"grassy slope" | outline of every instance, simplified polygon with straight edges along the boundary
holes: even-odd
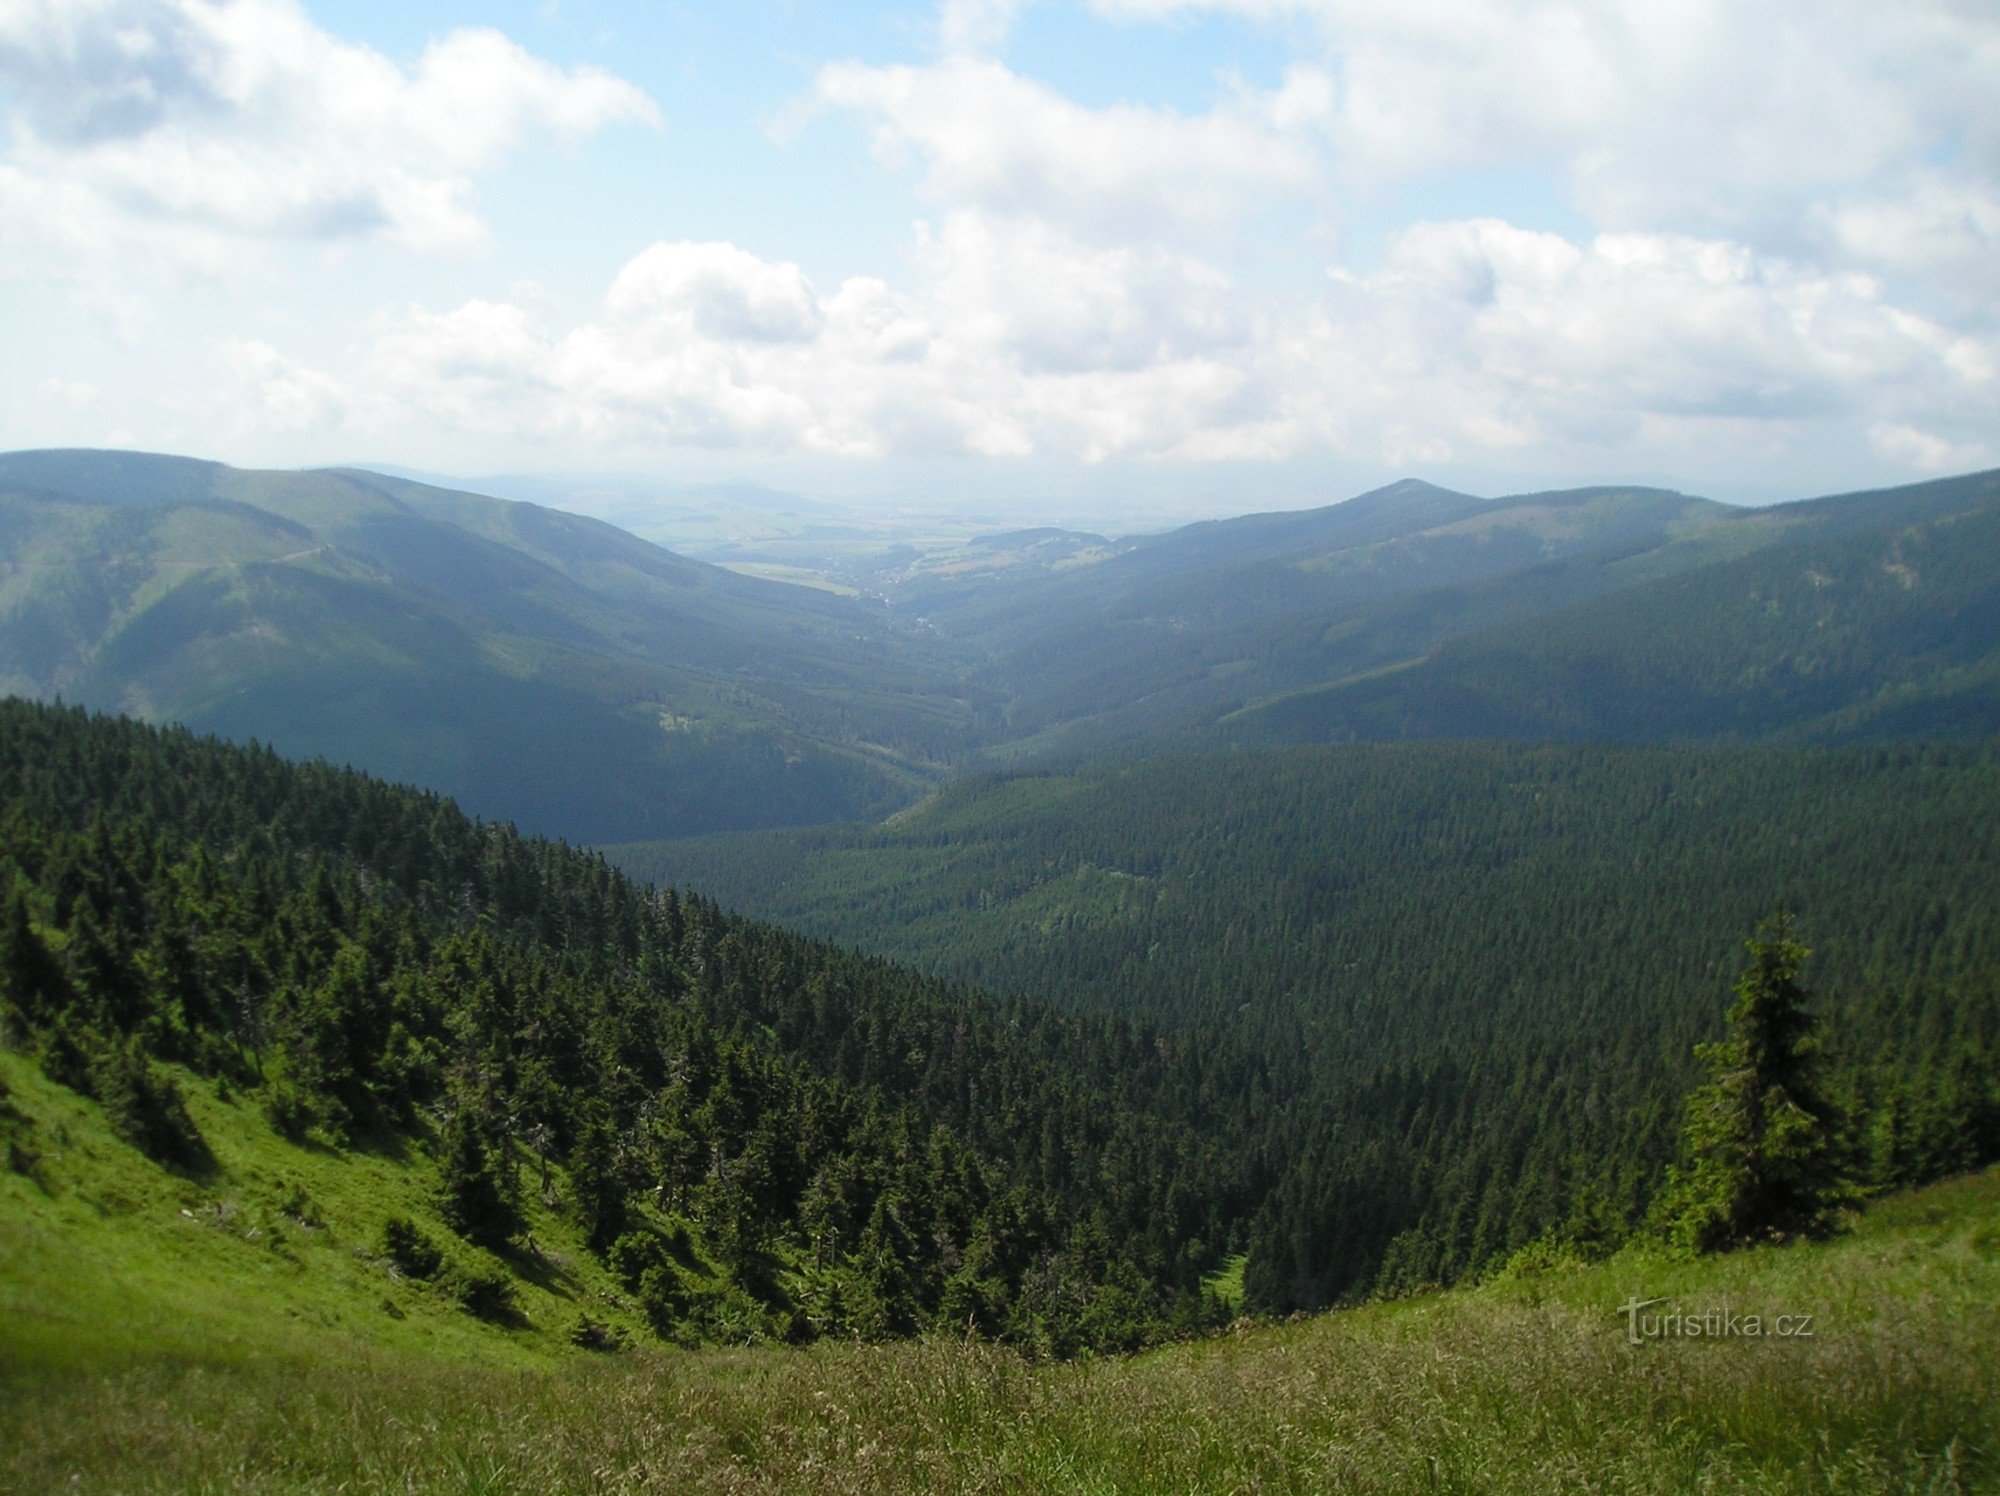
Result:
[[[639,1334],[640,1320],[621,1304],[616,1282],[584,1251],[570,1224],[540,1206],[529,1179],[524,1201],[539,1254],[503,1261],[453,1238],[436,1215],[436,1171],[425,1156],[294,1145],[273,1134],[251,1099],[221,1100],[211,1083],[178,1075],[190,1111],[215,1155],[216,1167],[203,1178],[181,1176],[154,1165],[112,1133],[97,1105],[50,1082],[20,1056],[1,1053],[0,1156],[32,1159],[0,1172],[0,1310],[7,1375],[13,1380],[138,1361],[342,1363],[365,1352],[428,1356],[500,1366],[542,1365],[563,1350],[580,1313]],[[416,1220],[458,1266],[507,1272],[521,1311],[509,1327],[477,1321],[460,1309],[443,1284],[402,1279],[388,1270],[381,1245],[384,1220],[398,1215]]]
[[[1238,1332],[1129,1360],[1033,1367],[996,1348],[943,1343],[588,1356],[559,1349],[572,1299],[525,1290],[525,1326],[503,1331],[471,1321],[422,1286],[392,1282],[365,1254],[384,1213],[424,1208],[421,1167],[287,1150],[204,1095],[192,1098],[240,1204],[229,1230],[204,1219],[212,1193],[148,1167],[104,1132],[94,1111],[6,1056],[2,1072],[45,1149],[60,1124],[70,1141],[44,1154],[52,1197],[18,1174],[0,1175],[0,1486],[126,1490],[429,1489],[530,1493],[558,1489],[1097,1490],[1992,1489],[2000,1475],[1994,1344],[2000,1331],[2000,1171],[1878,1204],[1847,1238],[1684,1264],[1632,1249],[1602,1266],[1523,1269],[1476,1288]],[[1666,1295],[1681,1309],[1815,1315],[1812,1339],[1627,1341],[1619,1303]],[[327,1224],[310,1232],[276,1209],[292,1181],[312,1195]],[[546,1217],[534,1225],[551,1257],[574,1248]],[[570,1294],[591,1292],[591,1269],[577,1252]]]

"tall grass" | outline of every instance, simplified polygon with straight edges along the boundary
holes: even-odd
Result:
[[[478,1324],[415,1284],[390,1282],[359,1245],[421,1190],[407,1162],[269,1157],[227,1130],[210,1097],[192,1100],[249,1210],[268,1209],[246,1182],[283,1168],[317,1198],[324,1225],[290,1228],[284,1252],[179,1213],[208,1186],[125,1165],[79,1103],[68,1113],[70,1148],[98,1150],[90,1192],[0,1175],[0,1489],[143,1491],[1550,1491],[1947,1491],[2000,1489],[2000,1172],[1878,1204],[1847,1237],[1688,1263],[1631,1250],[1600,1266],[1521,1270],[1475,1288],[1232,1332],[1132,1359],[1033,1366],[1005,1349],[956,1341],[593,1355],[563,1349],[566,1313],[602,1301],[587,1261],[524,1297],[525,1319],[512,1330]],[[1618,1307],[1636,1297],[1682,1308],[1815,1316],[1811,1337],[1630,1341]],[[15,1069],[17,1101],[43,1108],[69,1105]]]
[[[1992,1176],[1943,1189],[1832,1246],[1767,1250],[1691,1266],[1632,1256],[1601,1267],[1235,1333],[1131,1360],[1034,1367],[994,1347],[947,1342],[579,1358],[555,1369],[503,1371],[379,1352],[342,1360],[140,1364],[92,1372],[78,1368],[0,1383],[0,1478],[11,1490],[82,1486],[126,1490],[430,1490],[512,1492],[589,1489],[761,1491],[1550,1490],[1952,1491],[1996,1488],[1997,1181]],[[1701,1308],[1719,1302],[1816,1315],[1812,1339],[1628,1343],[1616,1306],[1638,1288]]]

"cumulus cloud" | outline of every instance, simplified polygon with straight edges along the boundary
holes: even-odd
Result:
[[[1830,255],[1889,271],[1945,269],[1991,299],[2000,286],[1991,183],[2000,177],[2000,118],[1990,104],[2000,73],[2000,10],[1942,0],[1885,5],[1859,0],[1788,6],[1642,0],[1095,0],[1099,12],[1128,20],[1155,20],[1202,10],[1308,26],[1337,89],[1330,127],[1342,179],[1360,186],[1492,165],[1553,165],[1585,213],[1604,228],[1717,234],[1778,254]]]
[[[353,402],[353,392],[336,379],[289,358],[267,343],[249,339],[228,339],[216,348],[217,361],[231,393],[230,424],[243,434],[316,432],[342,425]]]
[[[473,179],[532,135],[576,139],[617,121],[658,122],[656,107],[634,87],[598,70],[553,68],[490,29],[455,30],[431,45],[411,72],[373,50],[341,42],[315,26],[295,0],[12,0],[0,8],[0,96],[5,102],[5,143],[0,176],[0,253],[16,271],[139,255],[197,269],[217,267],[246,240],[379,238],[421,253],[457,253],[482,242]]]
[[[352,423],[419,420],[466,431],[631,446],[675,445],[870,456],[915,453],[1200,460],[1328,455],[1392,465],[1478,461],[1532,448],[1551,462],[1617,467],[1691,441],[1799,451],[1837,431],[1867,432],[1878,454],[1920,469],[1972,464],[1985,451],[2000,348],[1897,307],[1874,278],[1767,256],[1730,241],[1635,233],[1601,235],[1584,244],[1490,220],[1417,225],[1394,239],[1372,274],[1332,273],[1324,293],[1304,303],[1239,283],[1209,263],[1165,249],[1101,245],[1059,229],[963,210],[923,233],[914,252],[919,284],[904,292],[866,276],[821,289],[798,268],[722,244],[656,243],[621,269],[590,319],[557,328],[520,306],[474,300],[444,313],[409,308],[382,327],[351,377],[310,382],[294,369],[271,365],[265,404],[311,412],[333,386],[370,392],[348,402]]]
[[[625,266],[619,273],[606,298],[606,310],[613,318],[628,324],[653,327],[668,336],[712,339],[721,342],[798,342],[811,340],[824,320],[809,284],[796,264],[773,265],[729,244],[655,244]]]
[[[1714,471],[1741,452],[1778,459],[1840,445],[1919,472],[1992,462],[2000,377],[2000,117],[1986,102],[2000,73],[2000,12],[1947,0],[1785,7],[1637,0],[1094,0],[1098,11],[1135,25],[1208,9],[1269,23],[1298,43],[1289,67],[1257,84],[1220,74],[1208,108],[1084,104],[998,60],[1025,0],[944,0],[928,61],[822,67],[804,105],[861,120],[877,161],[912,180],[928,205],[895,272],[818,283],[799,262],[690,234],[640,248],[581,313],[524,294],[385,310],[342,358],[305,363],[261,339],[218,342],[219,401],[246,430],[328,431],[390,451],[397,433],[440,430],[590,453],[688,447],[869,456],[933,453],[1202,461],[1325,455],[1383,465],[1481,463],[1530,452],[1547,469]],[[479,242],[476,179],[522,141],[658,118],[645,96],[604,72],[550,67],[491,31],[453,31],[408,68],[320,32],[290,0],[0,0],[0,271],[58,275],[111,254],[121,270],[226,270],[246,242],[379,240],[437,253]],[[1396,202],[1395,187],[1493,168],[1558,182],[1587,227],[1557,234],[1492,217],[1405,224],[1367,265],[1333,263],[1313,279],[1300,223],[1334,224],[1354,201]],[[1257,237],[1276,225],[1289,234],[1278,266]]]
[[[1311,337],[1322,349],[1376,350],[1439,401],[1431,429],[1456,452],[1506,446],[1597,447],[1610,454],[1650,430],[1724,422],[1781,440],[1884,418],[1961,430],[1977,429],[1981,404],[1996,395],[1986,346],[1891,304],[1873,278],[1762,256],[1740,244],[1673,235],[1605,233],[1586,245],[1492,221],[1415,226],[1393,241],[1383,270],[1366,280],[1349,280]],[[1307,359],[1298,373],[1340,368],[1339,358]]]

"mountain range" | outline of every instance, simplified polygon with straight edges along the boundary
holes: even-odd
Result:
[[[878,814],[927,785],[962,743],[971,711],[952,668],[868,605],[815,590],[761,582],[678,556],[589,518],[358,471],[275,473],[142,454],[61,451],[0,456],[0,690],[162,718],[448,791],[482,812],[584,840]]]
[[[138,452],[52,451],[0,455],[0,690],[168,719],[434,787],[529,829],[600,843],[879,817],[970,770],[1174,751],[1362,740],[1480,738],[1793,743],[1983,736],[2000,727],[2000,471],[1752,510],[1658,489],[1604,487],[1486,499],[1410,480],[1319,509],[1204,522],[1156,535],[1116,538],[1047,529],[991,536],[867,571],[859,597],[763,580],[679,556],[595,519],[359,470],[260,472]]]

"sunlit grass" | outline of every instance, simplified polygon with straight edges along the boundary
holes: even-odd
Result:
[[[588,1355],[564,1347],[567,1318],[600,1280],[579,1260],[567,1288],[524,1293],[525,1324],[509,1331],[476,1323],[421,1285],[392,1282],[365,1249],[383,1214],[421,1207],[425,1176],[415,1161],[289,1152],[199,1095],[196,1107],[231,1180],[275,1171],[304,1184],[327,1221],[317,1232],[279,1226],[296,1261],[240,1231],[179,1215],[218,1187],[162,1174],[102,1133],[90,1109],[8,1059],[5,1073],[42,1135],[61,1124],[103,1185],[48,1195],[16,1174],[0,1180],[0,1488],[159,1491],[377,1490],[1114,1491],[1980,1490],[2000,1482],[1995,1332],[2000,1332],[2000,1174],[1991,1173],[1878,1204],[1848,1237],[1689,1263],[1634,1250],[1598,1266],[1515,1273],[1479,1287],[1232,1332],[1136,1358],[1035,1366],[1000,1348],[957,1341]],[[1636,1296],[1682,1308],[1815,1316],[1811,1337],[1629,1341],[1618,1307]],[[238,1183],[247,1210],[268,1210],[266,1188]]]

